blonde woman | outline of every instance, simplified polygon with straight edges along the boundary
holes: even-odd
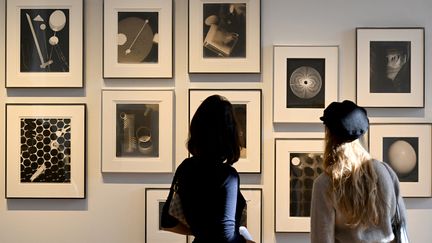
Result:
[[[311,243],[341,243],[392,242],[394,238],[391,221],[396,211],[397,203],[399,207],[401,221],[406,222],[405,206],[401,197],[396,198],[396,192],[399,188],[399,182],[397,176],[387,164],[373,159],[363,147],[359,140],[368,129],[369,123],[366,110],[347,100],[342,102],[332,102],[324,111],[324,115],[320,118],[325,125],[324,172],[314,182],[311,207]]]

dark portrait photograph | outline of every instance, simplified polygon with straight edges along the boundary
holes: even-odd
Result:
[[[389,164],[398,176],[400,182],[418,182],[419,178],[418,157],[419,141],[418,137],[383,137],[383,161]]]
[[[312,193],[313,183],[316,178],[323,172],[323,153],[290,153],[290,200],[290,217],[310,217],[310,210]]]
[[[118,52],[118,63],[158,63],[158,41],[159,25],[158,12],[118,12],[118,34],[117,38]]]
[[[69,44],[70,40],[69,31],[69,9],[21,9],[20,16],[20,72],[69,72],[70,54]]]
[[[37,118],[21,118],[21,147],[20,151],[21,171],[21,183],[71,183],[71,119],[67,118]]]
[[[325,102],[325,59],[317,58],[318,59],[288,58],[286,60],[287,67],[286,88],[287,86],[286,108],[324,108]]]
[[[229,57],[246,58],[246,13],[247,15],[246,3],[230,3],[232,4],[224,3],[221,4],[217,3],[204,3],[203,8],[203,58],[216,57]]]
[[[411,63],[410,58],[411,46],[411,42],[407,41],[370,41],[370,93],[411,93]]]
[[[116,157],[159,157],[159,104],[117,104],[116,113]]]

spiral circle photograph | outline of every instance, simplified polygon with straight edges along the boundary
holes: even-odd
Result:
[[[311,67],[307,66],[301,66],[294,71],[290,77],[289,83],[291,91],[298,97],[304,99],[309,99],[315,97],[320,91],[322,87],[322,79],[320,73],[315,69]]]

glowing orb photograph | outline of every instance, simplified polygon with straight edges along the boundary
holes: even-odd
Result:
[[[384,162],[388,163],[398,176],[399,180],[402,182],[418,182],[418,137],[383,137],[383,158]]]
[[[400,183],[400,192],[403,197],[428,197],[432,196],[432,189],[431,164],[432,152],[431,148],[432,140],[432,125],[429,123],[419,124],[421,123],[371,123],[369,127],[368,140],[369,146],[369,150],[371,157],[389,165],[395,173]]]

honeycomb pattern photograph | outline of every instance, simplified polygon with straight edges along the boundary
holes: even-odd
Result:
[[[20,118],[21,138],[20,161],[21,183],[71,183],[71,119],[65,118]]]
[[[290,156],[290,216],[295,217],[310,217],[310,211],[312,192],[313,183],[316,178],[323,172],[323,153],[291,153]]]

